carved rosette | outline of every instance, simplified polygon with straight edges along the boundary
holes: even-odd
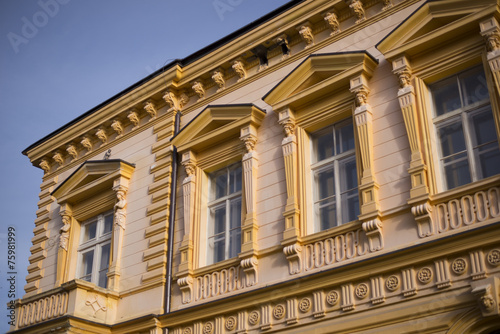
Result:
[[[273,310],[273,314],[274,318],[278,320],[283,319],[286,313],[286,309],[284,305],[283,304],[279,304],[275,306]]]
[[[199,98],[198,101],[202,100],[204,99],[206,94],[205,89],[202,82],[198,80],[192,83],[192,87],[193,91],[197,94]]]
[[[467,269],[467,263],[465,259],[461,258],[456,258],[452,263],[451,267],[453,272],[457,275],[461,275],[465,273]]]
[[[330,35],[331,36],[333,36],[341,32],[340,25],[337,14],[333,12],[326,12],[328,13],[324,14],[324,19],[332,31]]]
[[[303,298],[300,302],[298,306],[300,312],[305,313],[306,313],[311,310],[312,304],[312,302],[310,298]]]
[[[124,131],[121,122],[118,120],[113,120],[113,122],[111,124],[111,128],[116,132],[118,136],[122,135]]]
[[[357,24],[363,22],[365,19],[366,21],[365,12],[363,7],[363,3],[359,0],[352,0],[349,6],[352,10],[357,20],[356,19],[355,24]]]
[[[217,85],[218,87],[217,92],[219,92],[225,89],[226,83],[224,77],[224,75],[221,69],[218,69],[212,73],[212,78]]]
[[[340,299],[340,296],[338,292],[333,290],[329,292],[328,293],[326,296],[326,301],[328,305],[333,306],[337,305]]]
[[[430,283],[433,277],[433,274],[431,269],[427,267],[423,267],[425,268],[422,268],[418,271],[417,276],[418,280],[423,284],[427,284]]]
[[[367,297],[368,296],[369,288],[367,284],[363,283],[362,283],[358,285],[355,290],[355,294],[358,299],[363,299]]]
[[[131,110],[127,115],[127,117],[129,120],[133,125],[133,127],[137,127],[140,121],[139,117],[136,111]]]
[[[255,310],[251,312],[250,313],[248,319],[249,324],[253,326],[257,325],[258,324],[260,319],[260,315],[259,311]]]
[[[76,145],[70,144],[66,147],[66,150],[73,160],[77,159],[78,155],[78,152],[75,146]]]
[[[312,25],[308,23],[306,23],[297,28],[298,31],[301,37],[304,41],[306,44],[305,49],[314,45],[314,35],[312,29]]]
[[[146,112],[148,113],[151,118],[152,119],[156,118],[157,114],[157,110],[155,105],[152,100],[149,100],[145,102],[143,107]]]
[[[233,60],[232,68],[235,72],[239,78],[238,81],[239,82],[245,79],[246,79],[247,75],[243,62],[240,60],[235,60],[234,62]]]
[[[394,275],[390,275],[386,280],[385,285],[387,289],[388,290],[392,292],[397,290],[399,288],[400,282],[398,276]]]
[[[226,330],[231,331],[235,330],[236,329],[237,321],[236,317],[232,316],[231,316],[226,319],[225,326]]]
[[[108,139],[105,131],[104,128],[98,128],[95,133],[99,140],[104,144],[106,143]]]
[[[487,261],[491,266],[496,267],[500,265],[500,249],[492,249],[487,255]]]
[[[87,150],[87,152],[91,151],[93,147],[92,143],[89,137],[88,136],[84,136],[81,141],[82,146]]]

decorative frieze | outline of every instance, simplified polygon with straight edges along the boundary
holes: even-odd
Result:
[[[246,274],[243,267],[240,265],[227,268],[217,271],[205,274],[194,278],[193,283],[193,289],[195,292],[194,301],[199,301],[227,294],[251,286],[253,282],[247,282],[246,278]]]
[[[18,320],[17,325],[19,329],[27,326],[32,326],[45,321],[59,317],[66,314],[68,305],[68,292],[59,292],[23,305],[19,309],[17,316]]]

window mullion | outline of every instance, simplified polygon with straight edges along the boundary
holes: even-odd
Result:
[[[467,155],[469,163],[472,182],[478,181],[477,173],[476,160],[474,157],[474,146],[472,142],[471,132],[470,128],[469,115],[465,111],[462,115],[462,121],[466,146],[467,150]]]
[[[336,209],[336,217],[337,221],[336,222],[336,226],[339,226],[341,223],[341,207],[340,188],[339,165],[339,161],[335,159],[334,164],[334,170],[335,190],[335,195],[336,203],[335,201]]]

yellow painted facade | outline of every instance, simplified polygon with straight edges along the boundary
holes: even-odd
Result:
[[[24,153],[34,165],[44,170],[24,297],[16,302],[16,326],[11,326],[11,333],[171,333],[178,334],[261,333],[496,333],[500,332],[500,10],[496,0],[350,0],[298,0],[278,9],[253,24],[183,60],[176,61],[27,148]]]

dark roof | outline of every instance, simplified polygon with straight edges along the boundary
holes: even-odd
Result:
[[[307,0],[292,0],[287,3],[267,14],[226,36],[182,59],[176,59],[139,81],[86,112],[39,140],[22,151],[22,154],[27,155],[27,152],[47,140],[90,115],[91,115],[112,102],[132,91],[138,87],[156,77],[175,65],[186,66],[213,51],[219,48],[250,31],[260,25],[270,20],[288,10],[296,5]]]

